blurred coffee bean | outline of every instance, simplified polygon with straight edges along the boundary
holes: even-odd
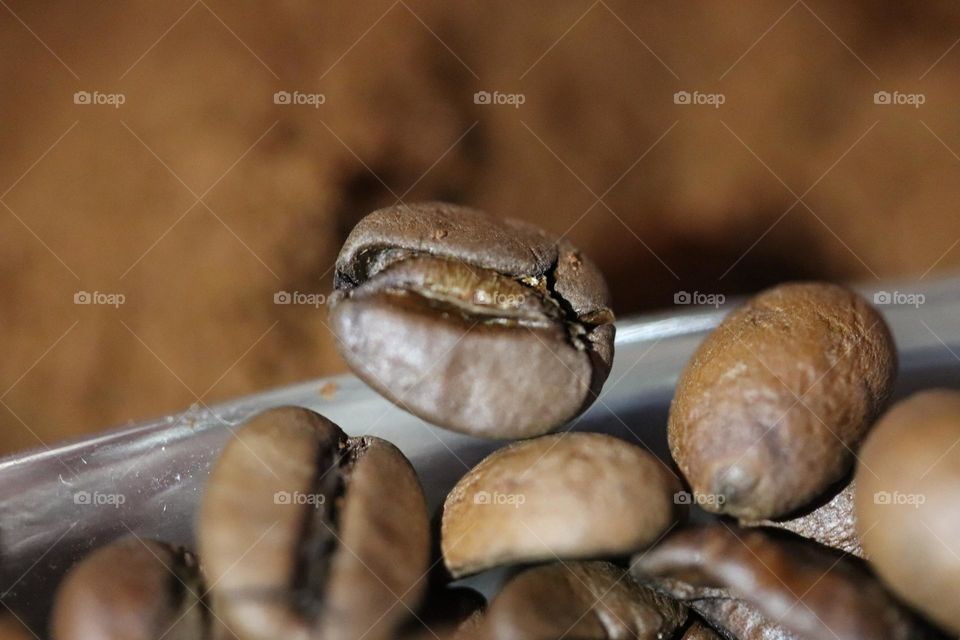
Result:
[[[0,610],[0,640],[29,640],[35,636],[12,612]]]
[[[486,600],[478,591],[464,587],[442,587],[429,591],[415,618],[399,633],[401,640],[473,640],[486,606]]]
[[[734,597],[725,589],[713,589],[709,591],[694,591],[696,598],[688,603],[692,610],[708,621],[726,640],[821,640],[812,638],[799,636],[767,618],[748,602]],[[650,584],[659,591],[671,593],[670,589],[678,586],[676,582],[656,580]],[[718,636],[706,636],[712,638]]]
[[[166,640],[203,640],[211,637],[210,613],[204,600],[205,592],[195,557],[182,549],[158,542],[127,537],[96,550],[70,570],[57,592],[52,617],[52,634],[55,640],[155,640],[162,637]]]
[[[856,511],[865,553],[882,579],[904,600],[954,632],[960,633],[960,536],[960,393],[952,390],[931,390],[918,393],[895,405],[877,424],[863,447],[857,471]]]
[[[719,635],[703,622],[698,620],[692,623],[682,637],[682,640],[721,640]]]
[[[822,283],[798,283],[777,286],[760,294],[732,314],[701,344],[679,379],[669,418],[669,439],[672,455],[695,491],[710,498],[702,504],[706,509],[750,520],[783,517],[817,499],[852,469],[853,452],[889,399],[896,368],[896,355],[892,335],[881,317],[862,297],[840,286]]]
[[[817,506],[809,512],[779,520],[740,521],[741,526],[778,528],[790,531],[802,537],[856,556],[864,557],[860,539],[856,529],[856,520],[854,506],[855,481],[851,481],[838,493],[825,503]]]
[[[484,459],[458,482],[445,501],[441,529],[441,545],[445,564],[455,578],[496,566],[559,559],[587,559],[629,554],[647,547],[679,520],[686,510],[675,504],[681,482],[663,462],[639,447],[607,435],[592,433],[563,433],[510,444]]]
[[[614,326],[607,287],[598,269],[574,247],[520,221],[492,217],[472,209],[439,202],[412,206],[400,205],[372,212],[354,228],[338,256],[335,279],[337,292],[331,300],[331,324],[343,356],[355,373],[391,401],[432,423],[465,433],[494,438],[521,438],[544,434],[572,419],[592,403],[608,374],[613,356]]]
[[[350,438],[326,418],[303,408],[285,407],[261,413],[239,429],[224,450],[208,482],[199,519],[198,537],[219,615],[242,640],[321,637],[326,640],[390,638],[421,600],[429,550],[427,514],[421,487],[409,462],[392,444],[374,437]]]
[[[637,584],[623,569],[605,562],[567,562],[528,569],[510,581],[493,600],[481,624],[479,637],[485,640],[544,640],[560,638],[576,638],[582,640],[609,640],[631,638],[642,640],[657,640],[671,637],[685,622],[688,608],[676,601]]]
[[[660,544],[634,559],[631,571],[638,580],[689,604],[714,627],[723,629],[740,639],[766,638],[779,632],[778,625],[801,639],[833,638],[840,640],[916,640],[942,637],[892,598],[861,560],[779,531],[734,528],[720,522],[712,525],[685,529],[670,536]]]

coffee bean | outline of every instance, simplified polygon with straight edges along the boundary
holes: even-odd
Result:
[[[399,635],[402,640],[471,640],[476,634],[486,606],[486,601],[480,593],[465,587],[444,587],[431,590],[414,619],[409,622]]]
[[[684,511],[675,502],[681,484],[669,468],[647,451],[611,436],[593,433],[565,433],[514,443],[493,453],[465,475],[449,494],[445,502],[441,527],[441,545],[445,564],[455,578],[496,566],[557,559],[592,558],[630,554],[652,543],[677,521]]]
[[[671,637],[686,622],[687,608],[676,601],[637,584],[623,569],[606,562],[568,562],[542,566],[527,570],[510,581],[493,600],[481,624],[479,637],[489,640],[572,638],[587,640],[614,640],[633,637],[638,640],[657,640]]]
[[[955,633],[960,633],[960,612],[957,595],[960,591],[960,448],[960,392],[949,390],[931,390],[918,393],[898,403],[878,422],[862,449],[857,471],[856,512],[865,552],[879,574],[901,598]]]
[[[328,419],[305,409],[286,407],[263,412],[243,426],[225,448],[209,480],[200,513],[198,537],[218,612],[242,640],[321,637],[326,640],[390,638],[420,601],[429,552],[427,512],[421,488],[409,462],[393,445],[376,437],[348,437]]]
[[[472,209],[438,202],[411,206],[401,205],[369,213],[351,232],[337,260],[330,320],[344,358],[357,375],[393,402],[432,423],[461,432],[493,438],[529,437],[552,431],[590,406],[608,374],[613,356],[614,327],[607,288],[597,268],[574,247],[524,223],[507,219],[501,220]]]
[[[782,517],[814,501],[852,469],[853,451],[887,402],[896,370],[895,348],[889,330],[880,316],[865,300],[849,290],[830,284],[804,283],[781,285],[760,294],[732,314],[703,342],[680,377],[669,416],[669,443],[674,458],[696,493],[711,497],[703,505],[706,509],[751,520]]]
[[[96,639],[155,640],[162,637],[166,640],[202,640],[211,637],[211,617],[204,598],[205,592],[196,560],[190,553],[167,544],[133,537],[127,537],[100,548],[72,568],[57,591],[52,618],[52,633],[55,640],[92,640]]]
[[[819,505],[805,513],[797,514],[787,518],[778,520],[740,521],[741,526],[780,528],[832,548],[861,557],[864,555],[859,535],[856,529],[856,520],[854,507],[855,481],[851,481],[838,493],[823,504]]]
[[[682,637],[682,640],[721,640],[720,636],[707,625],[698,620],[691,624]]]
[[[0,610],[0,640],[30,640],[36,637],[12,612]]]
[[[634,559],[631,571],[638,580],[689,604],[714,627],[724,629],[736,638],[783,637],[780,626],[798,638],[834,638],[838,640],[917,640],[939,638],[939,634],[921,622],[887,592],[863,561],[782,532],[735,528],[724,523],[681,530],[667,537],[663,542]]]
[[[763,615],[746,601],[733,597],[725,589],[713,589],[709,591],[691,591],[696,597],[690,603],[691,608],[710,623],[726,640],[813,640],[813,638],[800,637]],[[677,586],[675,582],[662,583],[657,580],[657,585],[666,593],[670,593],[669,588]],[[708,634],[708,638],[717,638]]]

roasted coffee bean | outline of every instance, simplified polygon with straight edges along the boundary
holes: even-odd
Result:
[[[635,558],[631,570],[638,580],[689,604],[712,625],[742,640],[785,636],[778,626],[800,638],[808,639],[831,638],[838,640],[917,640],[941,637],[893,599],[861,560],[779,531],[734,528],[722,523],[686,529],[667,537],[662,543]]]
[[[342,355],[357,375],[393,402],[432,423],[461,432],[493,438],[524,438],[547,433],[573,418],[592,403],[609,372],[613,354],[614,327],[607,288],[596,266],[567,242],[554,238],[520,221],[494,218],[473,209],[440,203],[401,205],[369,213],[351,232],[336,262],[335,293],[331,300],[331,321]]]
[[[896,368],[895,350],[891,334],[879,314],[860,296],[839,286],[817,282],[781,285],[758,295],[730,316],[703,342],[680,377],[669,416],[669,443],[674,458],[696,493],[711,497],[703,505],[709,510],[751,520],[782,517],[814,501],[852,469],[853,452],[889,399]]]
[[[0,607],[0,640],[30,640],[36,637],[36,634],[32,633],[14,614],[8,611],[4,611]]]
[[[720,636],[708,626],[699,620],[691,624],[684,634],[681,640],[721,640]]]
[[[569,562],[542,566],[527,570],[511,580],[493,600],[481,624],[479,637],[485,640],[543,640],[561,638],[575,638],[581,640],[616,640],[630,638],[641,640],[657,640],[671,637],[685,623],[688,609],[676,601],[637,584],[624,570],[606,562]]]
[[[807,513],[799,514],[781,520],[739,521],[742,526],[765,527],[780,528],[832,548],[861,557],[864,555],[859,535],[856,529],[856,521],[854,505],[856,481],[850,481],[843,489],[824,504],[818,505]]]
[[[409,462],[392,444],[374,437],[348,437],[328,419],[305,409],[286,407],[263,412],[243,426],[225,448],[209,479],[200,513],[198,539],[218,612],[241,640],[322,638],[326,640],[390,638],[420,602],[429,553],[427,512],[421,487]]]
[[[685,511],[675,503],[681,483],[669,468],[649,452],[614,437],[593,433],[567,433],[542,437],[512,444],[495,452],[466,474],[448,495],[444,507],[441,530],[441,544],[444,561],[453,576],[458,577],[496,566],[558,559],[586,559],[629,554],[648,546],[672,526]]]
[[[195,557],[182,549],[162,543],[130,536],[114,542],[95,551],[72,568],[58,589],[52,616],[52,634],[55,640],[155,640],[162,637],[166,640],[203,640],[212,637],[211,617],[204,598],[205,591]]]
[[[710,621],[720,635],[727,640],[820,640],[820,638],[800,637],[762,615],[757,609],[744,600],[733,597],[728,591],[721,589],[713,589],[709,591],[695,591],[696,598],[688,603],[692,609],[705,619]],[[659,585],[659,589],[666,593],[671,593],[671,588],[676,588],[677,583],[667,581]]]
[[[399,635],[402,640],[473,640],[478,629],[486,606],[486,601],[480,593],[465,587],[447,587],[431,590],[421,608]]]
[[[955,633],[960,633],[960,534],[960,391],[932,390],[918,393],[897,404],[878,422],[861,451],[857,473],[856,512],[865,552],[880,576],[901,598]]]

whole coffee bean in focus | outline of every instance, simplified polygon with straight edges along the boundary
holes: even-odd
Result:
[[[607,287],[597,267],[572,246],[520,221],[495,218],[473,209],[439,202],[411,206],[400,205],[372,212],[352,230],[336,262],[335,294],[331,300],[331,324],[343,356],[355,373],[391,401],[430,422],[457,431],[492,438],[525,438],[549,432],[576,416],[592,403],[609,372],[613,356],[614,326]]]
[[[767,289],[730,314],[700,346],[681,375],[670,410],[668,433],[671,453],[697,495],[706,496],[703,508],[749,521],[782,517],[817,500],[853,468],[854,452],[889,399],[896,371],[896,350],[891,334],[880,314],[862,297],[843,287],[825,283],[791,283]]]
[[[491,454],[461,478],[445,500],[441,526],[441,546],[445,564],[453,576],[459,577],[497,566],[561,559],[589,559],[631,554],[651,544],[687,513],[682,503],[679,479],[666,465],[644,449],[609,435],[577,432],[544,436],[511,444]]]

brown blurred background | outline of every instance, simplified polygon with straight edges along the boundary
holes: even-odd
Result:
[[[344,369],[325,324],[325,309],[273,303],[277,291],[330,292],[335,254],[353,224],[373,207],[442,198],[529,220],[577,242],[608,274],[619,315],[672,306],[675,291],[745,292],[791,277],[873,281],[889,277],[931,278],[960,264],[960,178],[960,83],[960,6],[953,2],[629,2],[616,0],[453,2],[436,1],[232,2],[213,0],[146,2],[56,2],[1,0],[0,12],[0,452],[47,446],[63,438]],[[323,104],[276,104],[275,92],[322,96]],[[521,105],[476,103],[477,91],[498,92]],[[102,294],[122,305],[82,304],[84,292]],[[905,104],[876,104],[878,90]]]

